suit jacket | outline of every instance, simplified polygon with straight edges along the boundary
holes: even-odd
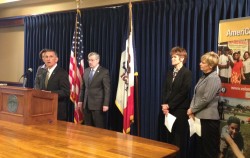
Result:
[[[215,120],[219,120],[218,103],[219,99],[219,95],[221,88],[221,81],[216,71],[214,71],[206,77],[204,76],[202,76],[196,85],[194,90],[194,94],[190,107],[195,116],[201,119],[208,119]]]
[[[190,70],[183,66],[182,67],[178,72],[174,80],[175,81],[172,81],[173,77],[173,72],[171,71],[167,73],[165,84],[163,91],[162,100],[162,104],[168,104],[169,106],[170,113],[172,113],[176,111],[176,109],[183,109],[187,110],[189,107],[190,103],[189,94],[192,83],[192,74]]]
[[[169,106],[169,112],[176,117],[175,123],[174,123],[171,134],[168,130],[167,131],[165,125],[163,129],[166,131],[165,136],[168,143],[174,144],[181,148],[180,155],[184,155],[187,148],[188,136],[189,129],[188,122],[187,110],[190,104],[190,100],[189,95],[190,90],[192,81],[192,75],[191,71],[183,66],[182,67],[181,69],[180,69],[175,77],[174,82],[173,79],[173,71],[168,72],[163,93],[163,104],[168,104]],[[163,123],[162,125],[159,126],[163,126]]]
[[[69,99],[70,94],[70,90],[69,77],[67,72],[63,69],[58,66],[57,66],[52,73],[48,81],[47,88],[45,88],[45,85],[46,71],[43,75],[43,84],[41,88],[41,90],[52,91],[50,92],[57,93],[58,95],[58,119],[61,120],[67,120],[67,106]]]
[[[109,106],[110,96],[110,78],[108,69],[107,69],[103,67],[99,66],[95,72],[95,73],[92,79],[91,83],[89,83],[89,76],[91,68],[89,68],[85,69],[83,79],[83,85],[80,94],[79,102],[83,102],[83,108],[87,107],[86,106],[87,103],[88,105],[89,110],[102,110],[103,108],[103,106]]]
[[[40,65],[37,70],[35,80],[34,88],[37,89],[41,89],[44,83],[42,82],[44,82],[43,77],[44,73],[46,73],[46,70],[45,65]]]

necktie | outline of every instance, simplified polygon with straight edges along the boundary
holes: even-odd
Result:
[[[90,84],[92,80],[94,75],[94,70],[92,68],[89,75],[89,82]]]
[[[173,82],[178,72],[178,69],[175,68],[173,72],[173,80],[172,80]]]
[[[48,82],[49,78],[49,71],[47,70],[45,81],[45,88],[47,89]]]

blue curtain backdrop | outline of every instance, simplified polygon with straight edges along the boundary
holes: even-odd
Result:
[[[250,12],[250,0],[157,0],[143,2],[133,3],[133,20],[135,35],[135,46],[137,54],[137,64],[139,75],[139,114],[140,130],[140,135],[143,137],[164,141],[163,118],[160,105],[161,92],[166,73],[171,67],[169,52],[171,48],[178,45],[184,47],[188,53],[188,59],[186,66],[193,72],[193,87],[201,74],[199,68],[199,64],[201,55],[208,51],[217,51],[219,20],[249,16]],[[121,55],[122,39],[124,38],[128,23],[128,5],[120,5],[122,6],[88,9],[81,10],[84,33],[85,62],[87,68],[87,53],[91,51],[97,51],[101,56],[101,65],[108,68],[110,72],[112,84],[112,93],[111,97],[110,110],[107,114],[107,128],[113,130],[122,131],[122,117],[114,103],[118,81],[120,56]],[[71,43],[74,29],[75,15],[75,11],[70,12],[25,17],[25,69],[32,68],[35,70],[41,63],[38,56],[39,51],[43,48],[51,48],[56,50],[59,54],[59,65],[68,71]],[[36,71],[34,71],[29,81],[29,86],[32,87]],[[133,126],[134,132],[138,129],[136,122]],[[190,97],[194,93],[191,90]],[[73,110],[69,108],[70,113]]]

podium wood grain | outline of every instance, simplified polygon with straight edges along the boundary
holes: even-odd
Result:
[[[25,124],[38,124],[48,122],[56,122],[57,120],[58,97],[58,94],[28,88],[9,86],[0,86],[0,120],[4,120],[12,122],[20,123]],[[13,100],[9,98],[14,98],[14,101],[10,101]],[[14,107],[15,110],[10,110]]]
[[[88,158],[92,157],[101,158],[116,158],[135,157],[137,158],[142,157],[146,158],[161,157],[174,157],[176,153],[179,149],[175,146],[169,144],[156,141],[135,136],[127,135],[118,132],[102,129],[66,122],[58,121],[54,124],[43,124],[27,125],[9,122],[0,120],[0,157],[4,158],[60,158],[64,157],[71,158]]]

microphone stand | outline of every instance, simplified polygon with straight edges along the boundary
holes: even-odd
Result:
[[[23,86],[25,89],[27,81],[27,77],[25,76],[24,75],[23,82]]]
[[[20,83],[21,78],[23,78],[23,82],[22,87],[26,88],[24,87],[26,87],[27,79],[26,75],[22,75],[19,80]]]
[[[22,87],[24,87],[25,89],[27,81],[27,76],[32,72],[32,68],[29,68],[27,72],[25,73],[20,77],[19,81],[19,83],[22,77],[23,79],[23,83]]]

